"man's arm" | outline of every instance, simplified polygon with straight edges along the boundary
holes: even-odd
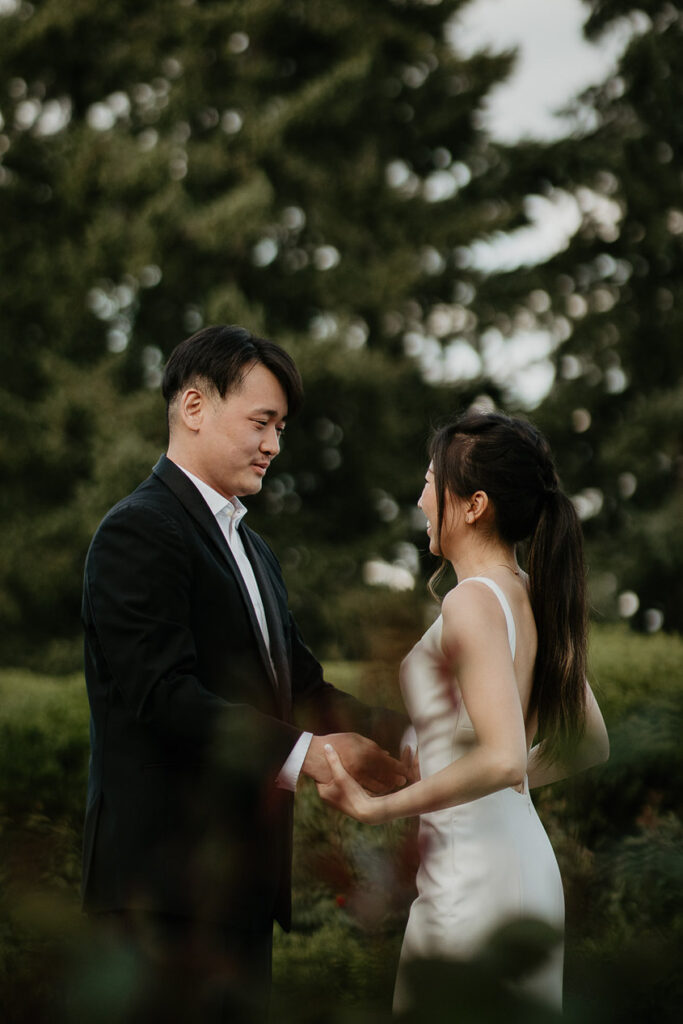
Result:
[[[290,615],[290,623],[292,646],[292,682],[295,719],[299,725],[319,735],[343,731],[360,732],[369,736],[381,746],[398,753],[402,736],[409,724],[408,716],[388,709],[369,706],[325,681],[322,667],[303,640],[295,620]]]
[[[324,681],[323,669],[304,642],[294,619],[290,615],[290,626],[292,642],[292,678],[294,709],[297,723],[314,734],[309,745],[301,771],[318,782],[330,781],[330,767],[323,748],[327,742],[333,744],[348,771],[367,789],[374,793],[386,792],[404,784],[407,777],[406,764],[391,756],[389,750],[397,753],[408,722],[406,716],[387,709],[371,707]]]
[[[297,741],[278,774],[277,783],[279,787],[294,790],[301,771],[321,782],[329,776],[329,767],[320,737],[330,740],[331,735],[347,765],[367,788],[375,792],[384,792],[404,783],[406,776],[405,764],[397,761],[378,745],[397,747],[400,736],[405,729],[405,717],[384,709],[370,708],[325,681],[322,668],[303,641],[297,625],[287,607],[287,593],[278,559],[259,535],[247,530],[248,537],[268,575],[281,614],[286,617],[285,632],[289,638],[292,708],[297,726],[305,731]]]

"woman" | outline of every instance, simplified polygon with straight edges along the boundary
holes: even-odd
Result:
[[[401,686],[418,738],[421,779],[395,793],[371,798],[345,770],[332,746],[326,750],[334,778],[317,789],[324,800],[363,822],[375,824],[419,814],[421,862],[417,878],[418,897],[413,903],[402,949],[394,1008],[405,1008],[408,997],[402,971],[406,962],[415,957],[469,957],[506,921],[521,916],[540,918],[561,929],[564,917],[562,884],[553,851],[529,797],[529,788],[554,781],[606,759],[609,747],[603,719],[585,677],[586,645],[585,587],[580,524],[571,502],[560,489],[548,444],[529,423],[496,413],[470,412],[435,434],[423,493],[418,503],[427,517],[430,551],[453,565],[459,584],[444,597],[440,616],[401,663]],[[556,1008],[562,1004],[562,952],[560,948],[535,975],[522,980],[524,990]],[[516,544],[529,538],[528,576],[516,561]]]

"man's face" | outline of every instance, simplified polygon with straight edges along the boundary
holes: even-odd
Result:
[[[274,374],[259,362],[247,369],[240,390],[227,394],[224,399],[204,396],[202,420],[196,437],[194,453],[196,457],[194,472],[208,484],[227,498],[258,493],[261,489],[263,479],[271,461],[279,452],[281,434],[284,429],[288,409],[285,392]]]

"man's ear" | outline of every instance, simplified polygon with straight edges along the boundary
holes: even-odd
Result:
[[[198,431],[203,421],[206,410],[207,396],[202,392],[196,388],[192,387],[185,390],[178,401],[176,415],[178,420],[188,429],[194,432]]]

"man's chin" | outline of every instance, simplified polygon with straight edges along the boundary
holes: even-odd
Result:
[[[262,489],[263,485],[263,478],[258,478],[252,482],[245,484],[236,492],[236,496],[241,498],[244,497],[252,496],[259,493]]]

